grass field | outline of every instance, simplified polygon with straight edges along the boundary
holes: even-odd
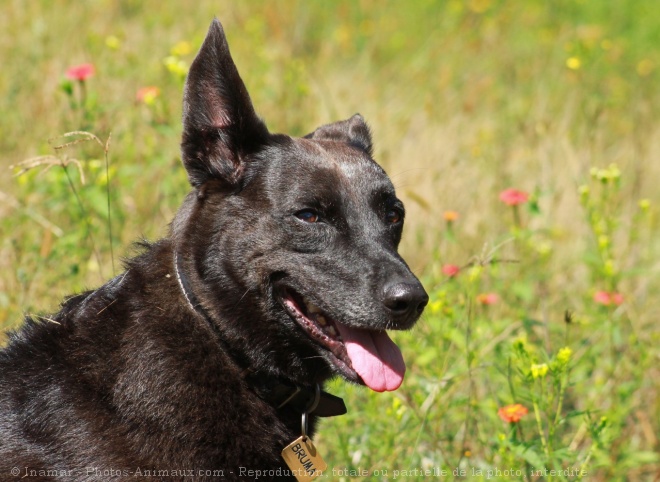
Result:
[[[224,23],[234,57],[258,111],[272,131],[302,135],[322,124],[360,112],[371,124],[376,142],[375,157],[389,172],[409,210],[402,252],[426,285],[432,301],[415,330],[397,335],[409,368],[403,388],[391,394],[378,394],[337,381],[329,388],[346,399],[349,415],[325,421],[316,444],[329,465],[327,480],[517,480],[660,481],[660,223],[660,94],[660,4],[654,0],[489,0],[209,2],[139,1],[5,1],[0,6],[0,111],[0,329],[17,328],[23,313],[53,312],[64,295],[98,285],[121,269],[120,258],[130,256],[132,240],[161,237],[188,187],[178,154],[182,88],[186,70],[214,14]],[[92,62],[96,74],[83,82],[65,80],[68,67]],[[60,135],[77,129],[91,132],[99,139],[57,149],[75,138]],[[510,187],[527,194],[515,199],[500,200],[500,194]]]

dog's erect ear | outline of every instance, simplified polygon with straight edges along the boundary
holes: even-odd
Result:
[[[321,126],[304,138],[321,140],[322,139],[342,141],[347,143],[364,151],[371,156],[372,154],[372,141],[370,131],[368,126],[360,114],[355,114],[349,119]]]
[[[184,92],[183,117],[182,159],[187,170],[190,182],[196,188],[210,180],[217,180],[234,185],[240,180],[244,167],[243,162],[247,154],[255,151],[268,140],[268,132],[266,126],[255,113],[249,95],[232,59],[223,29],[219,21],[214,19],[203,44],[189,71]]]

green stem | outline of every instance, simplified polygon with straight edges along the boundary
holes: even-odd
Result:
[[[474,383],[471,365],[472,363],[471,340],[472,299],[470,297],[467,308],[467,323],[465,336],[466,350],[466,357],[468,380],[468,400],[465,418],[464,430],[461,451],[461,456],[459,459],[459,465],[465,456],[465,448],[467,444],[468,434],[472,416],[472,402],[474,394]]]
[[[108,152],[109,148],[110,134],[104,147],[105,159],[106,190],[107,209],[108,221],[107,225],[111,260],[112,264],[113,276],[115,275],[115,264],[114,259],[113,238],[112,228],[111,205],[111,201],[109,169],[109,163]]]
[[[103,280],[101,257],[96,247],[92,233],[92,226],[89,217],[76,188],[67,169],[66,165],[62,163],[61,166],[66,176],[70,188],[74,195],[87,229],[86,236],[90,243],[93,252],[99,267],[99,273]]]
[[[521,228],[521,223],[519,209],[518,205],[513,205],[512,207],[513,211],[514,223],[517,228]]]
[[[538,429],[541,440],[543,450],[546,455],[547,461],[550,462],[550,453],[548,445],[543,428],[541,419],[539,406],[537,401],[535,398],[533,401],[533,406]],[[549,481],[553,480],[550,477]]]
[[[560,390],[558,402],[554,420],[550,428],[551,432],[550,433],[551,437],[553,436],[557,424],[558,424],[561,417],[561,413],[562,409],[568,375],[569,374],[565,373],[560,380]]]

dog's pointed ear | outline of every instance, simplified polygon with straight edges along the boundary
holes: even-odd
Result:
[[[349,119],[321,126],[304,138],[321,140],[322,139],[342,141],[362,150],[371,156],[373,148],[371,134],[369,128],[364,119],[360,114],[355,114]]]
[[[184,89],[183,118],[182,159],[192,186],[198,187],[210,180],[218,180],[231,185],[237,184],[244,169],[244,157],[266,143],[269,135],[266,126],[256,114],[245,86],[232,59],[223,28],[218,20],[214,19],[201,48],[190,68]]]

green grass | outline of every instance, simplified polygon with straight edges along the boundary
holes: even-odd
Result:
[[[217,2],[55,1],[4,2],[0,8],[2,74],[0,84],[0,272],[0,328],[18,327],[22,314],[52,312],[64,295],[100,284],[118,270],[136,237],[161,237],[188,187],[178,154],[182,77],[177,65],[188,66],[214,14],[224,23],[235,59],[257,109],[272,131],[303,135],[321,124],[361,112],[373,127],[377,160],[388,170],[409,211],[402,252],[423,279],[433,301],[413,332],[396,334],[409,368],[403,388],[392,394],[377,394],[336,381],[331,388],[346,398],[349,415],[325,421],[316,442],[330,469],[329,480],[427,480],[435,472],[437,480],[580,480],[570,468],[584,469],[588,481],[652,480],[660,470],[659,330],[660,288],[659,162],[660,142],[660,6],[653,0],[512,1],[496,0],[389,2]],[[104,144],[111,134],[108,153],[113,262],[108,230],[106,165],[103,147],[93,141],[53,150],[72,138],[49,139],[80,129],[95,133]],[[39,166],[15,178],[7,166],[45,154],[78,159],[81,166]],[[84,99],[78,84],[62,84],[67,66],[92,61],[97,74],[86,82]],[[513,210],[497,198],[509,186],[531,193],[530,201]],[[499,419],[498,408],[517,403],[529,410],[517,424]],[[152,84],[161,90],[152,105],[136,102],[136,90]],[[442,273],[448,263],[463,268],[454,278]],[[602,292],[624,297],[605,306]],[[496,303],[483,304],[485,293],[497,293]],[[445,222],[444,211],[460,213],[456,221]]]

